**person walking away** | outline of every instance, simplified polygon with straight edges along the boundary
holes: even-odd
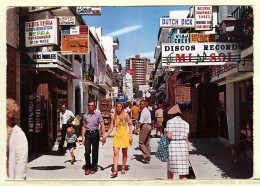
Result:
[[[67,129],[67,133],[65,139],[67,143],[67,148],[68,148],[72,158],[71,160],[71,164],[74,164],[75,160],[75,156],[73,152],[73,151],[76,147],[76,140],[79,144],[80,146],[81,144],[76,135],[73,127],[68,127]]]
[[[187,177],[185,175],[189,174],[189,144],[188,140],[189,132],[189,124],[181,118],[181,111],[177,103],[176,105],[171,108],[168,112],[171,118],[167,123],[166,130],[167,131],[166,136],[170,141],[169,146],[169,155],[167,165],[168,169],[167,171],[167,175],[168,179],[173,179],[174,175],[174,174],[178,174],[180,179],[183,179]]]
[[[165,128],[166,130],[166,125],[167,121],[171,118],[170,117],[168,114],[169,109],[171,108],[169,104],[167,104],[164,106],[163,113],[163,125],[162,123],[163,127],[163,133],[166,134]]]
[[[163,115],[163,113],[162,104],[159,104],[158,109],[157,111],[156,109],[155,116],[157,120],[156,137],[158,132],[159,130],[160,132],[160,137],[162,137],[163,129],[163,118],[164,120]]]
[[[136,132],[140,127],[139,140],[139,146],[142,152],[143,158],[143,163],[149,163],[151,158],[150,153],[150,143],[151,125],[151,114],[147,107],[147,103],[145,100],[141,100],[140,103],[141,113],[139,122],[134,132],[136,133]]]
[[[62,106],[62,112],[60,114],[60,120],[61,136],[61,141],[60,141],[58,150],[59,152],[63,152],[63,148],[66,134],[67,128],[73,126],[75,123],[75,117],[72,111],[68,110],[66,105],[64,103]]]
[[[90,100],[88,103],[88,111],[83,117],[82,138],[82,144],[85,145],[85,175],[94,174],[97,172],[98,157],[99,143],[99,124],[102,131],[102,135],[105,136],[105,129],[103,119],[100,112],[96,111],[95,109],[95,105],[94,101]],[[91,164],[90,158],[90,154],[92,154],[92,162]],[[92,148],[92,153],[91,150],[91,146]]]
[[[155,103],[153,106],[151,118],[152,118],[152,130],[155,129],[155,128],[157,124],[156,125],[157,119],[155,116],[155,113],[157,109],[157,105]]]
[[[123,162],[122,167],[121,174],[125,174],[126,173],[125,168],[127,160],[127,151],[128,147],[132,146],[133,137],[132,134],[132,125],[130,117],[127,113],[124,112],[124,107],[122,103],[121,102],[117,102],[116,104],[116,108],[115,115],[113,116],[111,124],[109,129],[105,136],[102,140],[102,144],[104,144],[106,140],[105,140],[110,134],[113,130],[116,125],[116,129],[114,135],[113,144],[114,158],[113,156],[114,168],[113,172],[111,175],[112,178],[117,177],[118,171],[118,164],[119,154],[120,148],[122,148],[123,158]],[[127,126],[128,124],[129,131],[127,130]]]
[[[139,115],[140,109],[136,104],[135,100],[133,103],[133,106],[132,106],[130,114],[131,116],[133,128],[135,129],[136,125],[137,127]],[[137,133],[136,134],[137,136]]]
[[[7,158],[6,160],[7,176],[9,179],[16,180],[25,180],[26,178],[26,169],[28,161],[28,142],[26,137],[24,133],[20,127],[16,125],[20,118],[20,109],[17,103],[12,99],[7,99],[6,102],[6,125],[7,133],[6,154]]]

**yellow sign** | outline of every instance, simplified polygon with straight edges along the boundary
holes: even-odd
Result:
[[[112,93],[114,92],[114,89],[110,89],[109,92]]]
[[[215,35],[213,34],[190,34],[190,43],[206,42],[215,42]]]

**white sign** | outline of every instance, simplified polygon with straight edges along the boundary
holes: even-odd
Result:
[[[47,63],[51,64],[56,63],[71,71],[72,71],[72,66],[71,61],[70,61],[61,55],[60,53],[56,52],[28,52],[27,54],[37,63]]]
[[[75,25],[76,20],[75,17],[76,16],[58,16],[59,20],[59,25]]]
[[[139,85],[139,91],[145,91],[149,90],[150,86],[148,85]]]
[[[163,28],[193,28],[195,24],[194,23],[194,18],[174,18],[176,19],[172,18],[160,18],[160,27]]]
[[[232,65],[237,64],[240,60],[240,52],[241,50],[238,44],[234,43],[219,43],[213,42],[215,43],[191,43],[185,44],[163,43],[162,46],[162,66],[200,66],[221,65]]]
[[[212,30],[212,6],[195,6],[195,30]]]
[[[190,43],[190,34],[188,33],[184,34],[174,34],[173,37],[173,43]]]
[[[76,13],[82,15],[101,15],[101,7],[99,6],[90,6],[86,7],[77,7],[76,9]]]
[[[59,7],[45,6],[38,6],[36,7],[28,7],[29,12],[33,12],[40,11],[48,9],[58,8]]]
[[[53,19],[37,20],[36,21],[28,22],[25,23],[25,41],[26,47],[30,47],[46,45],[54,45],[58,44],[58,36],[57,38],[58,32],[58,22],[56,18]]]

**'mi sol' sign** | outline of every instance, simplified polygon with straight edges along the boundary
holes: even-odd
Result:
[[[240,52],[241,50],[238,44],[232,43],[220,43],[214,42],[216,43],[190,43],[184,44],[162,43],[162,66],[199,66],[220,65],[232,65],[240,63]]]

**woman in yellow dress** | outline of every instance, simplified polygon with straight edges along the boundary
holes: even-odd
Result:
[[[133,137],[132,134],[132,127],[131,120],[128,114],[124,112],[124,107],[122,103],[121,102],[117,102],[116,104],[116,108],[115,113],[112,119],[110,127],[108,131],[102,140],[102,144],[104,144],[107,138],[113,130],[114,126],[116,126],[116,129],[114,134],[113,147],[114,155],[113,159],[114,163],[114,170],[112,174],[111,173],[111,177],[117,177],[118,169],[118,164],[119,154],[120,148],[122,148],[123,158],[123,163],[122,167],[121,174],[125,174],[125,167],[127,159],[127,148],[131,146],[132,146]],[[128,132],[127,128],[127,124],[128,124],[129,130]]]

